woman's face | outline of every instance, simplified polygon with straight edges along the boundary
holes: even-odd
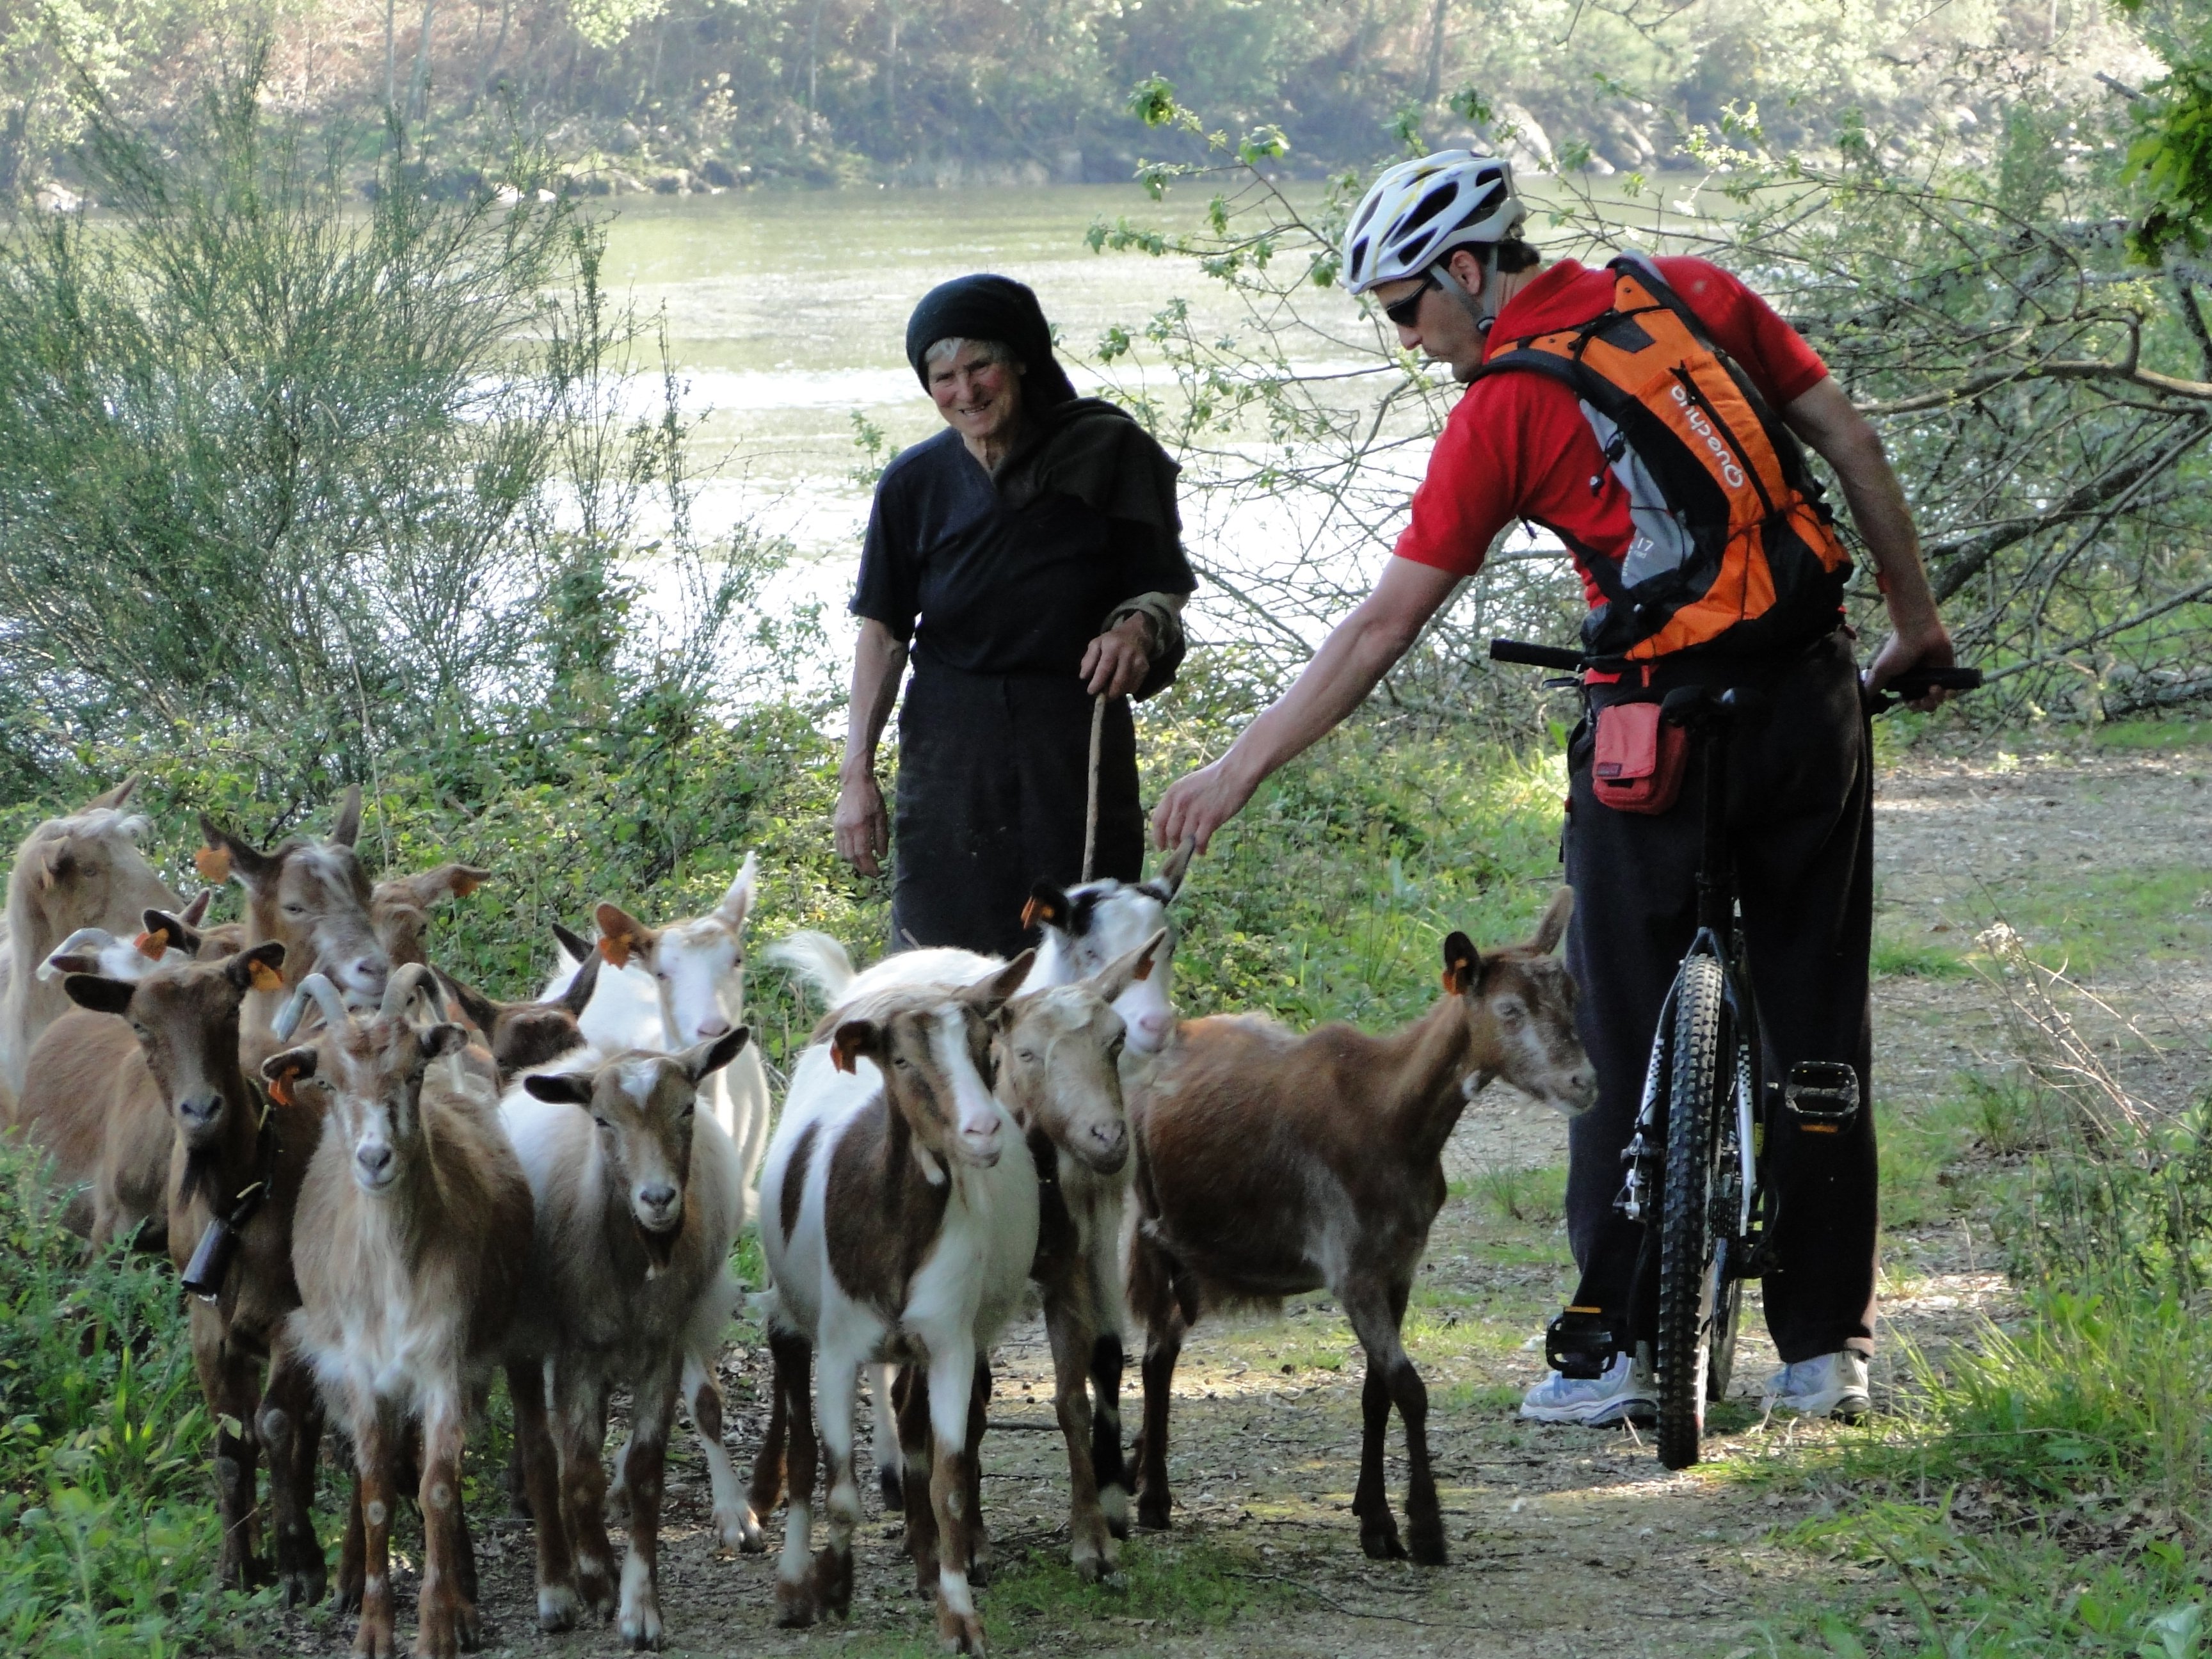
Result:
[[[965,342],[954,356],[928,363],[928,388],[945,420],[972,444],[1010,438],[1019,417],[1021,372],[1013,365],[993,359],[984,346]]]

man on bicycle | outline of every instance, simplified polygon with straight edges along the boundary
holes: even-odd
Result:
[[[1154,813],[1158,844],[1206,843],[1267,776],[1330,731],[1366,697],[1516,517],[1546,526],[1571,552],[1594,611],[1585,647],[1614,672],[1586,675],[1586,717],[1571,740],[1565,860],[1577,901],[1565,950],[1581,992],[1579,1028],[1599,1076],[1598,1104],[1571,1125],[1567,1223],[1581,1279],[1572,1307],[1601,1311],[1620,1348],[1595,1381],[1550,1373],[1527,1393],[1523,1417],[1595,1425],[1653,1412],[1653,1380],[1626,1335],[1643,1229],[1613,1210],[1660,1009],[1693,931],[1701,821],[1695,775],[1666,811],[1616,811],[1593,793],[1594,725],[1610,703],[1653,701],[1676,686],[1756,686],[1768,712],[1732,736],[1729,817],[1752,976],[1772,1077],[1804,1060],[1850,1064],[1865,1101],[1870,1055],[1871,769],[1865,708],[1839,598],[1848,565],[1795,446],[1802,439],[1832,466],[1877,574],[1893,631],[1873,659],[1869,686],[1954,662],[1904,495],[1876,435],[1808,344],[1735,276],[1695,258],[1544,264],[1519,234],[1525,215],[1504,161],[1449,150],[1386,170],[1354,213],[1343,255],[1346,287],[1377,300],[1407,348],[1444,362],[1468,387],[1440,434],[1393,557],[1370,596],[1334,629],[1291,690],[1253,721],[1223,757],[1173,785]],[[1767,1176],[1778,1195],[1764,1308],[1784,1365],[1766,1392],[1781,1407],[1822,1415],[1863,1413],[1873,1331],[1877,1166],[1870,1111],[1861,1109],[1843,1133],[1808,1133],[1786,1115],[1768,1130]],[[1717,566],[1666,545],[1692,517],[1676,494],[1728,495],[1750,476],[1765,515]],[[1609,419],[1555,360],[1586,366],[1647,346],[1664,325],[1696,343],[1670,376],[1620,388]],[[1683,418],[1681,457],[1710,472],[1655,494],[1643,432],[1662,416]],[[1693,592],[1643,578],[1673,557],[1710,585]]]

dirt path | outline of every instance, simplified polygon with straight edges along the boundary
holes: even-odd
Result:
[[[1408,1322],[1409,1346],[1425,1374],[1452,1563],[1438,1571],[1364,1560],[1348,1508],[1358,1446],[1359,1350],[1326,1299],[1309,1298],[1274,1322],[1219,1321],[1194,1332],[1179,1372],[1170,1470],[1179,1503],[1174,1533],[1127,1546],[1125,1590],[1082,1588],[1064,1565],[1064,1462],[1047,1401],[1050,1366],[1037,1322],[1024,1322],[1001,1350],[985,1492],[1000,1571],[982,1603],[1000,1650],[1297,1656],[1389,1653],[1751,1656],[1765,1618],[1822,1594],[1817,1565],[1772,1540],[1777,1527],[1812,1511],[1740,1477],[1746,1468],[1826,1427],[1758,1426],[1756,1389],[1775,1361],[1753,1316],[1707,1466],[1670,1476],[1627,1431],[1525,1428],[1512,1408],[1542,1364],[1532,1337],[1571,1286],[1557,1207],[1564,1123],[1500,1087],[1476,1101],[1449,1149],[1454,1195],[1440,1218]],[[1878,1079],[1887,1135],[1898,1148],[1876,1382],[1886,1387],[1903,1337],[1940,1349],[2007,1303],[1977,1218],[1948,1212],[1942,1170],[1911,1164],[1917,1126],[1955,1109],[1961,1072],[2000,1066],[2002,1032],[1989,990],[1954,960],[2000,910],[2039,944],[2083,939],[2099,990],[2162,1046],[2161,1054],[2115,1048],[2115,1060],[2145,1086],[2203,1077],[2212,1001],[2212,842],[2205,822],[2212,755],[2186,751],[2125,758],[1915,763],[1885,777],[1879,800],[1880,923],[1887,959],[1918,969],[1877,981]],[[700,1654],[933,1651],[926,1605],[907,1595],[895,1537],[869,1508],[851,1627],[793,1635],[772,1628],[772,1558],[731,1559],[707,1544],[703,1471],[687,1444],[672,1474],[662,1586],[672,1650]],[[583,1656],[617,1650],[609,1632],[542,1639],[531,1626],[527,1528],[494,1519],[483,1544],[491,1647],[507,1653]],[[733,1346],[726,1362],[736,1456],[748,1465],[758,1429],[760,1350]],[[350,1628],[270,1614],[249,1644],[310,1654],[343,1651]],[[2115,950],[2097,922],[2100,908],[2153,902],[2153,946]]]

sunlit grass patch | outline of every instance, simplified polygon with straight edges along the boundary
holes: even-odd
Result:
[[[2199,865],[2148,866],[2101,860],[2068,873],[2044,872],[2011,877],[2002,892],[2004,919],[2024,937],[2035,959],[2052,966],[2066,964],[2077,973],[2106,973],[2136,962],[2212,954],[2212,873]]]
[[[1567,1173],[1564,1165],[1542,1168],[1492,1166],[1479,1171],[1469,1184],[1473,1193],[1498,1219],[1536,1227],[1551,1227],[1564,1218]]]
[[[1038,1547],[1003,1565],[981,1601],[992,1642],[1030,1645],[1069,1628],[1110,1642],[1119,1637],[1136,1644],[1172,1633],[1218,1629],[1234,1619],[1269,1610],[1285,1600],[1284,1588],[1269,1581],[1257,1544],[1188,1531],[1135,1538],[1123,1545],[1121,1558],[1121,1587],[1110,1588],[1083,1582],[1058,1547]]]
[[[1962,976],[1970,971],[1965,961],[1955,952],[1918,941],[1881,936],[1875,939],[1869,961],[1872,975],[1877,979],[1893,977],[1949,978]]]

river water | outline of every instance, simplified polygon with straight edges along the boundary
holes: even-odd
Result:
[[[983,269],[1017,276],[1036,289],[1079,390],[1101,384],[1085,363],[1109,325],[1136,329],[1173,299],[1189,302],[1194,333],[1231,333],[1243,320],[1239,302],[1187,257],[1091,251],[1085,234],[1095,221],[1129,220],[1169,231],[1197,229],[1206,206],[1204,191],[1175,193],[1158,204],[1134,185],[624,198],[608,225],[606,285],[665,331],[686,413],[698,422],[689,449],[699,480],[693,525],[709,535],[744,521],[788,542],[794,556],[763,601],[777,608],[819,600],[834,642],[848,657],[852,631],[843,615],[869,502],[855,420],[872,422],[894,446],[924,439],[942,424],[903,358],[903,324],[915,301],[939,280]],[[1197,564],[1243,578],[1279,566],[1285,549],[1297,550],[1308,589],[1319,568],[1349,602],[1380,566],[1426,456],[1427,419],[1415,400],[1395,414],[1400,442],[1379,460],[1356,504],[1307,493],[1185,494],[1186,531]],[[1284,349],[1301,371],[1375,368],[1373,326],[1340,291],[1306,290],[1305,313],[1330,334],[1292,331]],[[1208,465],[1244,468],[1267,447],[1261,434],[1229,434],[1185,472],[1192,484]],[[1373,407],[1394,376],[1346,376],[1346,408]],[[1147,386],[1143,350],[1115,368],[1123,390]],[[1310,642],[1335,602],[1327,599],[1291,624]],[[1541,543],[1529,544],[1521,556],[1548,556]]]

